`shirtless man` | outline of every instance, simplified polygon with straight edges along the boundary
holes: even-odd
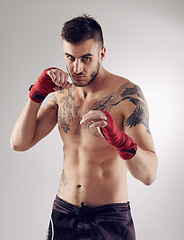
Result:
[[[151,134],[149,128],[149,115],[147,105],[140,88],[125,78],[114,75],[103,68],[102,64],[106,51],[103,41],[103,37],[100,25],[92,18],[85,15],[66,22],[62,30],[63,52],[68,73],[57,68],[49,68],[44,71],[30,91],[30,96],[15,125],[10,140],[12,148],[17,151],[24,151],[32,147],[53,130],[57,123],[64,146],[63,150],[64,154],[62,175],[59,190],[53,205],[53,209],[47,239],[57,240],[80,239],[135,240],[135,233],[127,193],[127,168],[136,179],[150,186],[156,178],[157,166],[157,159]],[[49,92],[55,92],[46,106],[41,108],[41,103]],[[69,73],[73,84],[67,81]]]

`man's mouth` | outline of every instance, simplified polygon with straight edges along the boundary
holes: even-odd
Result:
[[[82,75],[79,75],[73,74],[72,77],[80,80],[81,79],[82,79],[86,76]]]

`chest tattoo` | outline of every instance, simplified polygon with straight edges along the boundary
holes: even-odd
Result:
[[[76,116],[80,107],[79,105],[76,105],[74,97],[72,95],[72,90],[70,89],[68,89],[68,93],[67,96],[64,96],[60,98],[59,103],[60,108],[59,106],[58,118],[60,127],[64,130],[64,132],[68,133],[70,131],[70,127],[69,123],[73,121],[74,116]],[[62,90],[61,93],[62,95]]]
[[[143,94],[141,90],[137,85],[133,85],[133,87],[126,87],[126,85],[122,85],[118,90],[107,96],[102,98],[98,101],[91,102],[87,107],[83,114],[87,113],[90,110],[104,110],[110,112],[111,108],[126,100],[130,102],[135,106],[134,110],[125,120],[125,125],[131,128],[136,126],[142,123],[146,128],[147,132],[150,133],[149,126],[149,116],[147,108]],[[70,122],[72,122],[75,115],[76,117],[81,106],[76,103],[75,99],[72,94],[72,90],[68,88],[68,94],[60,99],[60,105],[58,117],[60,126],[67,134],[70,130]],[[91,134],[96,136],[96,130],[92,130],[88,127],[92,124],[88,123],[86,127]]]

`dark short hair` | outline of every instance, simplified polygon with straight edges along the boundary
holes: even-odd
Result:
[[[101,27],[95,19],[89,16],[84,14],[84,15],[74,18],[71,20],[67,21],[64,25],[62,29],[61,35],[63,39],[73,44],[83,43],[85,41],[89,39],[92,39],[100,43],[101,47],[104,45],[103,35]]]

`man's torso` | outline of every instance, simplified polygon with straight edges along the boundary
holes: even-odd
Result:
[[[60,91],[55,94],[55,100],[58,105],[58,125],[60,134],[64,144],[63,150],[64,150],[63,170],[59,190],[58,196],[71,203],[79,206],[83,202],[89,206],[96,206],[113,203],[123,202],[127,202],[128,198],[127,193],[127,188],[126,175],[127,171],[125,163],[119,156],[115,148],[108,144],[99,133],[97,129],[90,129],[90,124],[84,125],[80,125],[80,122],[84,114],[91,110],[104,110],[109,112],[120,129],[123,129],[124,117],[124,110],[127,105],[127,88],[131,89],[134,85],[124,78],[119,78],[114,81],[114,84],[109,84],[108,89],[103,89],[85,98],[80,95],[80,90],[73,85],[68,89]]]

